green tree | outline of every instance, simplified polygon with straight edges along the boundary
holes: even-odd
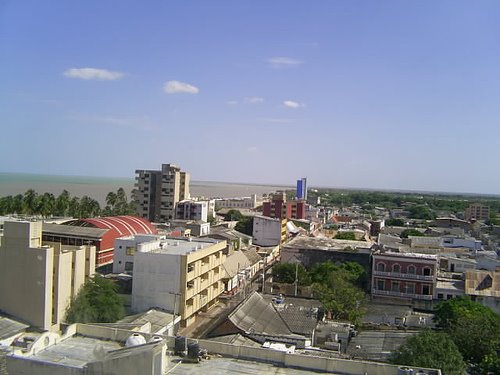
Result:
[[[418,334],[407,339],[405,343],[399,349],[392,353],[390,359],[391,363],[401,365],[425,367],[441,369],[444,375],[460,375],[465,373],[465,364],[459,350],[455,344],[447,334],[425,330]]]
[[[71,303],[66,314],[66,323],[87,323],[91,322],[96,323],[113,323],[120,319],[124,316],[124,310],[122,298],[117,294],[117,288],[114,282],[97,274],[92,278],[88,279],[81,289],[76,297]]]
[[[310,277],[302,264],[294,263],[278,263],[273,266],[272,271],[273,277],[273,281],[281,283],[287,283],[291,284],[295,283],[296,275],[298,279],[298,285],[310,285],[311,281]]]
[[[334,319],[350,321],[355,324],[359,324],[362,316],[364,315],[364,305],[366,301],[364,292],[349,281],[350,276],[348,271],[342,269],[329,275],[327,283],[314,283],[313,288],[315,296],[320,300],[326,313]]]
[[[244,217],[241,213],[241,212],[237,210],[232,209],[228,211],[224,217],[224,220],[227,221],[239,221]]]
[[[23,202],[23,213],[25,213],[29,215],[31,215],[35,214],[36,210],[37,194],[33,189],[29,189],[24,193]]]
[[[334,238],[336,239],[343,240],[356,240],[356,236],[354,232],[338,232],[335,236]]]
[[[493,358],[500,349],[500,315],[495,313],[491,309],[471,300],[469,297],[460,297],[441,302],[437,307],[435,311],[435,320],[438,327],[443,328],[448,333],[459,349],[464,359],[473,365],[477,365],[485,361],[485,358]]]
[[[68,191],[67,190],[63,190],[60,195],[56,198],[55,207],[55,215],[62,216],[66,216],[68,212],[69,207],[70,195]]]
[[[407,238],[410,236],[424,236],[426,235],[416,229],[412,228],[410,228],[402,231],[401,235],[400,233],[400,238]]]
[[[405,226],[405,222],[403,219],[397,218],[390,218],[385,221],[385,225],[390,226]]]
[[[253,217],[249,216],[242,216],[242,217],[238,222],[235,227],[235,231],[236,230],[242,233],[252,236],[253,234]]]

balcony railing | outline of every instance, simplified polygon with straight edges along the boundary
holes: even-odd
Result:
[[[435,276],[431,275],[420,275],[408,273],[392,272],[375,271],[374,270],[373,275],[377,276],[381,276],[395,278],[407,279],[420,280],[433,281]]]
[[[372,291],[372,295],[379,295],[396,297],[403,298],[419,299],[428,300],[432,300],[434,296],[430,295],[426,295],[410,293],[405,293],[386,290],[382,290],[374,289]]]

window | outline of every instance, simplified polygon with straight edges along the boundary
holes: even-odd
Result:
[[[385,289],[384,286],[385,283],[384,280],[377,280],[377,290],[383,290]]]
[[[410,274],[414,274],[416,273],[416,269],[414,265],[409,265],[407,268],[407,273]]]
[[[443,293],[438,293],[437,298],[440,300],[442,300],[444,297]]]
[[[391,282],[391,291],[394,292],[400,292],[400,283],[398,282]]]
[[[133,262],[125,262],[125,271],[133,271]]]
[[[401,269],[399,264],[394,264],[392,267],[392,272],[396,273],[400,273]]]
[[[415,292],[415,284],[413,283],[407,283],[405,286],[405,293],[412,294],[416,293]]]
[[[136,248],[132,246],[130,247],[126,247],[126,254],[127,256],[131,256],[134,255],[136,249],[134,249]]]
[[[430,268],[426,267],[423,270],[423,275],[426,276],[431,276],[432,273]]]
[[[422,288],[422,294],[424,295],[428,295],[432,294],[430,292],[430,286],[428,285],[423,285]]]
[[[384,272],[385,270],[385,263],[381,262],[377,264],[377,271],[379,271]]]

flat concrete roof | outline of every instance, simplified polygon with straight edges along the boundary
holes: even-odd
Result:
[[[373,244],[372,242],[361,241],[347,240],[341,240],[335,239],[314,237],[298,236],[287,243],[282,247],[290,249],[312,249],[336,251],[341,251],[346,248],[350,247],[357,250],[362,252],[365,251],[369,252],[369,250]]]
[[[168,373],[176,375],[198,374],[205,375],[238,374],[253,374],[257,375],[266,374],[285,375],[314,374],[327,374],[332,375],[332,372],[319,372],[308,370],[304,370],[286,367],[281,367],[270,363],[247,361],[249,360],[239,360],[231,358],[213,358],[209,360],[205,360],[200,363],[196,364],[180,362],[177,357],[172,357],[169,366]]]
[[[29,325],[16,321],[6,317],[0,316],[0,340],[4,339],[9,338],[25,330],[29,327]]]
[[[87,337],[77,336],[73,336],[62,341],[45,349],[40,351],[33,355],[28,357],[29,359],[68,366],[81,368],[90,362],[98,360],[98,359],[94,353],[95,349],[101,347],[106,352],[122,348],[122,347],[118,342],[101,340]]]
[[[149,251],[151,253],[156,253],[178,255],[186,255],[193,252],[212,246],[220,241],[206,239],[206,238],[202,240],[198,239],[194,239],[190,240],[182,238],[168,238],[161,241],[162,247],[160,248]]]

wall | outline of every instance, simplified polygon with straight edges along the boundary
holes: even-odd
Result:
[[[255,216],[253,220],[253,243],[260,246],[275,246],[280,244],[281,240],[281,221],[278,219],[265,218],[257,216]]]
[[[293,367],[318,371],[357,375],[361,374],[380,375],[398,375],[399,366],[380,363],[369,362],[329,358],[323,358],[306,355],[292,354],[260,348],[240,346],[205,340],[198,340],[201,347],[206,349],[211,353],[215,353],[240,359],[265,361],[279,364],[286,367]],[[440,370],[433,370],[433,374],[441,375]],[[413,368],[415,374],[418,369],[425,370],[430,369]]]
[[[4,229],[4,244],[0,249],[0,309],[32,325],[45,329],[51,329],[52,301],[52,290],[53,284],[52,277],[54,248],[46,247],[29,248],[25,245],[36,245],[41,244],[41,222],[6,222]],[[38,235],[40,237],[29,237]]]

